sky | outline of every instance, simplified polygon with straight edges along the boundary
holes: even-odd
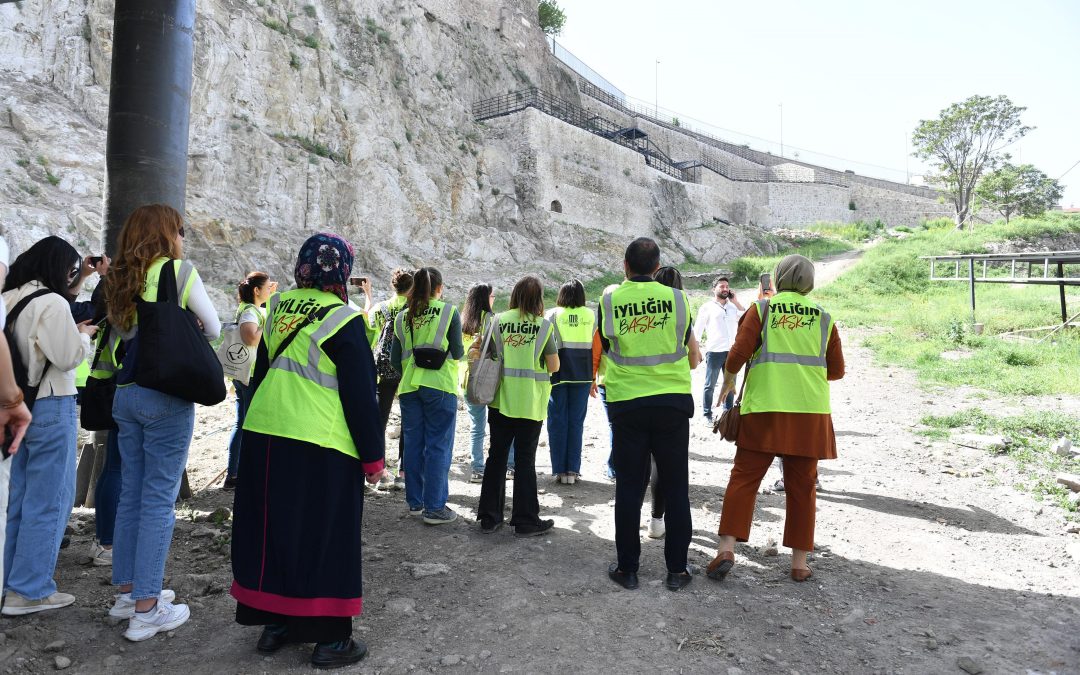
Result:
[[[762,0],[757,2],[717,0],[557,0],[568,18],[558,42],[634,100],[678,116],[683,124],[705,129],[724,139],[780,154],[781,133],[786,156],[898,181],[927,172],[925,164],[910,155],[911,134],[920,120],[936,118],[941,110],[972,95],[1005,95],[1025,110],[1022,123],[1036,128],[1010,149],[1014,163],[1029,163],[1057,179],[1080,159],[1080,0],[904,0]],[[1080,207],[1080,169],[1079,165],[1060,180],[1066,187],[1062,205]]]

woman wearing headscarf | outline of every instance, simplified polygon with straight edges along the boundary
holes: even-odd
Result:
[[[376,483],[384,468],[384,445],[377,400],[374,364],[362,314],[349,306],[346,288],[353,262],[353,249],[347,241],[333,234],[316,234],[303,243],[295,268],[296,289],[271,296],[251,386],[255,390],[245,419],[240,462],[246,469],[237,480],[232,548],[234,582],[230,593],[238,601],[236,620],[239,624],[265,626],[256,647],[261,654],[273,653],[289,642],[316,643],[311,660],[314,666],[322,668],[342,667],[361,660],[367,647],[352,637],[352,620],[362,609],[361,542],[364,482]]]
[[[745,313],[725,364],[721,400],[735,388],[735,379],[741,367],[749,361],[733,468],[725,494],[719,528],[720,542],[717,555],[707,566],[706,575],[721,581],[734,566],[734,543],[748,541],[758,488],[774,457],[781,456],[786,488],[786,509],[783,545],[792,548],[791,577],[796,581],[804,581],[812,575],[806,559],[814,544],[817,460],[837,458],[835,436],[830,411],[829,382],[844,377],[844,361],[840,338],[830,314],[806,297],[814,287],[814,264],[804,256],[790,255],[781,260],[774,273],[776,295],[755,302]]]

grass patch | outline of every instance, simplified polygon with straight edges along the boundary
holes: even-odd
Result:
[[[1069,500],[1070,490],[1055,481],[1054,474],[1061,471],[1075,472],[1080,470],[1080,460],[1063,458],[1050,450],[1051,441],[1061,437],[1080,438],[1080,419],[1055,411],[1032,411],[1020,416],[997,417],[977,409],[970,409],[943,416],[925,416],[919,421],[928,428],[921,435],[941,439],[947,438],[951,430],[969,430],[977,433],[1002,435],[1010,441],[1005,453],[1014,460],[1018,468],[1027,477],[1027,482],[1016,485],[1020,489],[1030,492],[1040,501],[1047,500],[1073,513],[1077,512],[1079,506]]]
[[[800,254],[815,262],[828,256],[853,250],[856,246],[848,241],[830,236],[820,238],[794,241],[790,247],[779,251],[776,255],[768,256],[747,256],[739,258],[732,262],[730,266],[732,281],[740,280],[751,285],[756,284],[758,278],[761,274],[773,272],[778,262],[787,255],[794,254]]]
[[[1080,334],[1074,330],[1040,345],[1006,342],[991,336],[1017,329],[1051,325],[1059,316],[1058,289],[1054,287],[977,284],[976,319],[986,325],[982,336],[971,332],[967,283],[959,282],[929,282],[929,262],[918,257],[933,254],[986,252],[985,244],[996,241],[1034,241],[1047,237],[1080,232],[1080,217],[1050,213],[1040,219],[1020,219],[983,226],[972,232],[958,232],[949,221],[937,222],[902,239],[887,240],[868,250],[861,261],[837,280],[813,295],[844,325],[887,328],[866,341],[884,363],[914,367],[924,382],[951,386],[969,385],[1009,395],[1080,394]],[[1071,306],[1078,306],[1080,294],[1071,289],[1067,297]],[[959,360],[943,359],[942,352],[960,351]]]
[[[854,243],[865,243],[884,235],[888,227],[880,219],[868,223],[860,221],[849,223],[821,222],[807,228],[810,231],[834,238]]]
[[[274,19],[268,18],[262,21],[264,26],[283,35],[288,35],[289,31],[286,25]]]

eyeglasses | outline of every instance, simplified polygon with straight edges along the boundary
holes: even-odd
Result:
[[[179,229],[178,233],[181,238],[185,238],[185,230],[183,226],[182,225]]]

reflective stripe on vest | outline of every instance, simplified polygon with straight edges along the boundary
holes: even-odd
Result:
[[[546,419],[548,399],[551,389],[550,376],[542,362],[544,349],[549,340],[554,339],[554,325],[548,319],[524,315],[518,309],[512,309],[495,316],[502,338],[501,354],[503,361],[502,377],[496,396],[491,406],[507,417],[540,421]]]
[[[331,309],[321,321],[316,320],[304,327],[288,347],[272,361],[266,375],[252,399],[244,425],[245,430],[293,439],[336,450],[352,457],[359,457],[340,402],[336,366],[322,349],[322,344],[350,322],[363,315],[345,304]],[[311,289],[298,289],[273,295],[268,304],[263,340],[270,356],[308,314],[328,305],[339,305],[341,301],[333,294]],[[281,312],[283,300],[290,304]]]
[[[547,316],[553,325],[560,359],[560,370],[551,375],[552,384],[569,383],[587,383],[592,381],[592,338],[595,331],[595,317],[592,311],[586,307],[567,308],[557,307]]]
[[[95,356],[97,360],[96,364],[91,361],[92,369],[89,376],[96,379],[107,380],[114,376],[120,367],[116,364],[116,353],[121,341],[117,331],[107,328],[105,332],[100,332],[98,337]],[[102,344],[102,339],[107,335],[108,341]]]
[[[609,403],[665,394],[690,394],[691,382],[686,335],[690,319],[689,304],[683,292],[652,281],[642,282],[628,280],[601,298],[602,313],[601,334],[608,345],[603,365],[606,399]]]
[[[833,323],[829,314],[797,293],[785,292],[766,300],[755,302],[762,323],[761,344],[751,363],[741,410],[743,414],[770,412],[826,414],[831,412],[827,365],[827,351]]]
[[[401,346],[401,355],[402,377],[398,387],[398,395],[415,391],[422,386],[456,395],[458,391],[458,366],[449,354],[439,370],[421,368],[415,365],[412,355],[415,349],[426,348],[449,351],[449,328],[456,309],[453,305],[433,298],[424,314],[434,309],[438,314],[438,323],[433,325],[430,321],[417,328],[414,323],[407,306],[398,313],[394,321],[394,334]],[[406,320],[412,324],[412,330],[407,329]],[[417,344],[412,342],[415,337]]]
[[[604,336],[608,339],[610,346],[607,356],[613,362],[620,365],[633,366],[648,366],[668,364],[676,362],[688,356],[687,347],[681,339],[676,340],[675,350],[669,353],[646,356],[625,356],[621,354],[619,339],[616,334],[615,325],[613,293],[604,294],[602,299],[605,331]],[[674,303],[676,336],[685,335],[689,319],[689,313],[687,303],[678,301],[678,295]]]

